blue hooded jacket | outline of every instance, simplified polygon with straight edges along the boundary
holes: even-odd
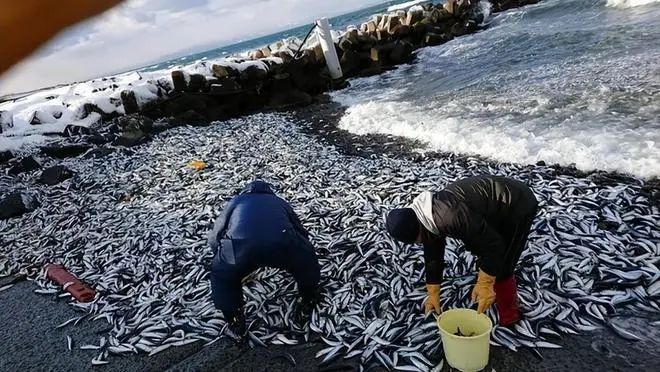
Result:
[[[284,231],[296,232],[307,240],[308,234],[290,205],[284,200],[275,195],[267,183],[259,179],[246,185],[239,195],[232,199],[223,210],[209,236],[209,243],[215,255],[222,238],[237,241],[243,240],[274,241],[280,240]]]
[[[242,303],[241,279],[251,271],[266,266],[283,269],[291,273],[297,283],[301,297],[309,299],[314,297],[320,278],[320,267],[313,247],[309,241],[307,232],[289,204],[274,194],[267,183],[260,181],[255,181],[248,184],[242,192],[228,203],[217,220],[208,240],[214,255],[210,276],[211,286],[211,296],[216,307],[224,312],[226,319],[233,319]]]

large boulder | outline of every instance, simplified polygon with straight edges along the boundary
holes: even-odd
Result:
[[[359,70],[361,66],[361,59],[359,53],[351,50],[347,50],[343,55],[340,61],[342,71],[345,76],[352,76],[356,74]]]
[[[467,33],[472,33],[476,32],[479,28],[477,21],[473,20],[475,19],[470,19],[465,22],[465,25]]]
[[[85,144],[54,144],[56,145],[51,145],[41,148],[41,152],[46,155],[55,158],[61,159],[71,157],[75,157],[80,155],[88,151],[92,146]]]
[[[356,46],[348,37],[344,36],[339,42],[338,46],[345,53],[346,51],[353,50],[357,47]]]
[[[414,24],[419,21],[423,18],[423,11],[421,10],[416,9],[412,9],[407,12],[407,14],[406,19],[404,24],[409,26]]]
[[[425,37],[424,42],[425,46],[432,46],[441,44],[449,41],[453,38],[451,34],[442,34],[430,32],[428,32]]]
[[[176,71],[172,71],[171,76],[173,84],[173,90],[176,91],[186,91],[188,86],[186,78],[186,73],[180,70],[174,70]]]
[[[187,90],[189,92],[199,92],[206,88],[206,79],[204,75],[198,74],[192,74],[189,76],[189,80]]]
[[[338,45],[340,49],[345,52],[348,50],[356,50],[359,46],[359,40],[358,33],[357,29],[349,29],[343,36],[340,40]]]
[[[391,42],[383,44],[377,45],[371,48],[370,55],[371,61],[372,59],[373,64],[382,65],[386,65],[391,62],[389,57],[391,52],[396,48],[397,42]]]
[[[63,115],[62,111],[51,111],[35,110],[32,115],[30,122],[31,125],[47,124],[56,123]]]
[[[261,49],[257,49],[249,52],[249,58],[253,60],[264,58],[265,56],[262,50]]]
[[[38,206],[38,202],[31,195],[18,192],[14,192],[0,200],[0,219],[7,219],[19,216],[25,213],[35,210]]]
[[[12,166],[8,171],[8,175],[17,175],[21,173],[29,172],[41,168],[41,166],[39,162],[35,160],[34,156],[28,156],[21,159]]]
[[[321,43],[318,43],[314,45],[312,50],[314,54],[315,59],[317,62],[318,63],[324,63],[325,59],[325,57],[323,53],[323,50],[320,44]]]
[[[149,132],[153,125],[153,120],[145,116],[138,114],[132,114],[120,117],[116,120],[116,124],[121,132],[126,132],[133,131],[137,130],[145,132]]]
[[[73,172],[65,166],[58,165],[43,170],[41,175],[39,179],[39,182],[46,185],[55,185],[62,182],[67,179],[71,178],[73,176]]]
[[[316,55],[313,50],[309,49],[306,49],[302,50],[299,58],[298,58],[304,65],[313,64],[317,64]]]
[[[417,22],[411,26],[411,33],[418,38],[426,33],[430,26],[426,23],[419,21],[421,22]]]
[[[468,34],[468,30],[465,22],[459,22],[454,24],[451,28],[451,34],[455,37],[462,36]]]
[[[348,40],[355,44],[357,44],[359,41],[359,33],[357,29],[355,28],[349,28],[345,34],[345,37],[349,39]]]
[[[0,164],[5,163],[14,158],[14,155],[10,152],[12,151],[4,151],[0,152]]]
[[[147,142],[150,138],[147,134],[139,130],[133,130],[135,131],[123,132],[117,137],[113,140],[112,145],[116,146],[131,147],[140,145]]]
[[[440,23],[444,23],[451,22],[452,19],[454,19],[454,15],[445,9],[443,8],[439,8],[441,9],[434,9],[432,12],[432,16],[435,20],[435,22]]]
[[[217,95],[226,95],[235,93],[242,90],[242,88],[234,78],[224,77],[226,78],[217,78],[213,80],[208,81],[209,86],[208,90],[210,94]]]
[[[124,108],[125,114],[129,115],[136,113],[140,111],[140,107],[138,103],[137,98],[135,94],[132,90],[125,90],[120,93],[121,102]]]
[[[217,98],[209,95],[193,94],[185,94],[175,97],[161,104],[161,117],[175,117],[179,115],[192,110],[203,116],[206,112],[207,108],[217,104]]]
[[[285,108],[295,106],[306,105],[312,103],[312,97],[308,94],[294,87],[292,83],[290,74],[284,72],[274,75],[271,90],[271,96],[267,106],[275,108]]]
[[[305,64],[299,60],[295,60],[283,66],[283,70],[288,73],[294,86],[303,91],[312,94],[321,93],[327,89],[328,79],[321,75],[319,67],[315,65]],[[352,52],[348,51],[345,55]]]
[[[398,39],[404,38],[408,36],[411,32],[411,27],[407,25],[399,25],[394,29],[393,36]]]
[[[377,29],[377,24],[372,19],[365,24],[366,31],[364,32],[370,33],[374,33]]]
[[[248,66],[241,72],[240,77],[241,80],[251,82],[255,82],[264,80],[267,77],[268,73],[266,70],[258,66],[251,65]]]
[[[90,114],[95,113],[99,114],[101,121],[109,121],[121,115],[117,111],[107,112],[103,111],[98,105],[91,103],[85,103],[83,106],[81,119],[87,118]],[[98,122],[93,124],[95,125],[99,123]]]
[[[198,126],[208,124],[209,120],[204,116],[194,110],[187,110],[187,111],[180,113],[175,116],[170,118],[168,122],[170,126],[176,126],[189,125]]]
[[[448,13],[453,14],[454,14],[458,11],[458,7],[457,0],[447,0],[444,4],[444,8]]]
[[[87,136],[84,137],[85,141],[88,143],[96,145],[102,145],[112,141],[114,139],[114,135],[109,133],[108,134],[104,134],[94,133],[94,134]]]
[[[237,77],[240,73],[235,69],[229,66],[215,64],[213,65],[212,66],[212,71],[214,76],[218,78]]]
[[[410,43],[406,41],[401,40],[397,41],[394,47],[390,53],[389,57],[392,63],[399,64],[410,60],[414,46]]]

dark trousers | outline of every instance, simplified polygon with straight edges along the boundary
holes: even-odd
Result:
[[[282,269],[292,274],[298,286],[300,295],[305,299],[311,299],[316,293],[320,277],[320,267],[313,247],[307,239],[294,232],[290,232],[282,241],[273,242],[246,240],[221,240],[221,244],[213,261],[210,277],[212,297],[215,307],[221,310],[227,319],[233,318],[238,312],[243,303],[241,282],[243,277],[255,270],[264,267],[272,267]]]
[[[504,226],[500,226],[497,230],[507,244],[505,255],[503,270],[496,278],[496,280],[503,280],[511,277],[514,273],[515,268],[526,245],[529,233],[538,208],[535,201],[532,208],[523,214]]]

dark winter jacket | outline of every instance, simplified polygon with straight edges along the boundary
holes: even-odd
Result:
[[[504,177],[488,176],[477,176],[454,182],[441,191],[433,193],[432,206],[432,219],[440,234],[436,235],[424,229],[423,234],[424,252],[427,274],[427,284],[439,284],[442,278],[445,244],[445,238],[449,237],[462,240],[467,250],[479,257],[478,266],[487,274],[498,276],[506,264],[506,254],[509,244],[507,231],[515,230],[516,225],[533,218],[537,209],[537,201],[531,189],[522,182]]]
[[[242,192],[228,203],[217,220],[214,228],[209,237],[209,242],[214,255],[210,273],[211,297],[216,307],[222,311],[227,319],[232,319],[238,312],[242,304],[241,280],[252,271],[264,267],[271,267],[285,270],[292,274],[298,285],[299,292],[304,299],[310,300],[315,296],[320,278],[320,268],[316,254],[300,221],[288,203],[274,194],[264,181],[253,181]]]
[[[263,181],[253,181],[246,186],[242,192],[228,203],[217,220],[213,229],[209,236],[209,243],[215,255],[221,239],[228,239],[236,241],[247,240],[268,242],[280,240],[284,231],[295,231],[305,239],[309,236],[294,211],[288,203],[274,194],[267,183]]]

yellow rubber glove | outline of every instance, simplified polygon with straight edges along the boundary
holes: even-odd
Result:
[[[427,284],[426,286],[428,294],[428,297],[424,305],[425,309],[425,315],[428,315],[431,311],[435,311],[437,314],[441,314],[440,296],[440,292],[441,286],[438,284]]]
[[[478,303],[478,307],[477,312],[482,313],[486,311],[495,301],[496,297],[494,286],[496,278],[486,273],[479,269],[479,272],[477,282],[472,292],[472,300]]]

